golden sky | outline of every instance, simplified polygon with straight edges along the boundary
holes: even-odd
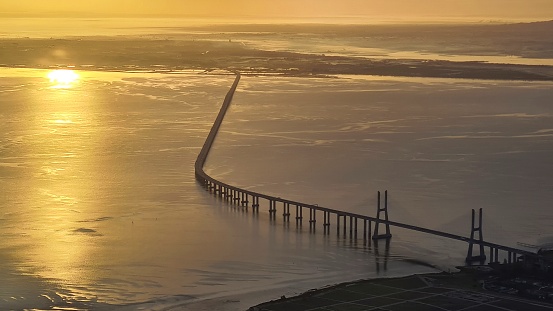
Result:
[[[76,0],[0,0],[0,15],[25,15],[90,16],[167,15],[183,16],[190,15],[210,17],[236,17],[245,16],[268,17],[330,17],[354,15],[368,16],[410,18],[439,17],[523,18],[553,20],[553,0],[90,0],[86,1]]]

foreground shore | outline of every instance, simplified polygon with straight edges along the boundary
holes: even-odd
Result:
[[[482,289],[483,280],[470,272],[460,272],[458,273],[443,273],[416,275],[400,278],[365,280],[341,284],[307,292],[296,297],[289,298],[283,297],[279,300],[264,303],[250,308],[249,311],[305,310],[424,310],[505,310],[509,311],[530,310],[553,310],[553,305],[545,302],[524,299],[513,295],[502,294]]]

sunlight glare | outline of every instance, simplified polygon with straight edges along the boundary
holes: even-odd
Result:
[[[60,69],[58,70],[54,70],[49,72],[47,76],[52,84],[54,84],[52,88],[69,88],[73,86],[79,79],[79,75],[73,70]]]

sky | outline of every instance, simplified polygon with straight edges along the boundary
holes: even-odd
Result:
[[[19,16],[65,16],[70,17],[93,16],[183,16],[221,17],[227,18],[248,16],[253,17],[327,17],[350,16],[371,16],[385,18],[406,18],[418,19],[428,17],[475,17],[503,19],[532,19],[549,20],[553,19],[553,0],[231,0],[93,0],[89,1],[73,0],[0,0],[0,15]]]

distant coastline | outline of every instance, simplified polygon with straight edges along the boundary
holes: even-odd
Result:
[[[51,68],[72,68],[86,70],[119,71],[149,71],[172,72],[185,70],[214,71],[239,71],[246,75],[278,75],[308,77],[321,77],[339,75],[366,75],[504,80],[553,81],[553,51],[549,40],[553,35],[553,21],[507,24],[474,24],[364,25],[290,24],[223,24],[179,27],[172,24],[162,24],[158,27],[131,28],[128,24],[130,35],[115,35],[108,31],[103,35],[67,36],[61,35],[54,38],[43,38],[44,34],[28,37],[18,37],[16,33],[9,37],[0,38],[1,48],[0,67]]]

